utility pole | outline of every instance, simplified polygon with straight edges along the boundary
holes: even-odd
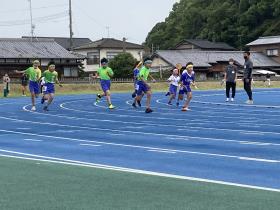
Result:
[[[126,50],[126,40],[127,40],[124,36],[123,39],[123,51],[125,54]]]
[[[69,0],[69,18],[70,22],[69,26],[70,30],[70,51],[74,50],[73,49],[73,36],[72,21],[72,0]]]
[[[34,34],[35,24],[34,26],[33,21],[32,6],[32,1],[31,0],[27,0],[29,1],[30,13],[30,17],[31,31],[31,43],[33,40]]]
[[[110,27],[108,26],[106,26],[107,34],[107,38],[110,38]]]

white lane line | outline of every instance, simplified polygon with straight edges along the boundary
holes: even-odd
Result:
[[[253,158],[243,157],[238,158],[241,160],[254,161],[260,162],[273,163],[277,163],[273,160],[261,159],[257,158]]]
[[[108,129],[104,129],[92,127],[87,127],[75,126],[59,124],[54,123],[38,122],[34,121],[18,120],[9,118],[5,118],[13,121],[26,122],[24,123],[38,124],[42,125],[43,124],[52,126],[56,126],[72,128],[77,128],[91,130],[106,131],[111,132],[113,131],[114,132],[127,134],[128,133],[133,134],[161,136],[165,137],[176,138],[176,137],[180,138],[184,138],[195,139],[201,141],[212,141],[231,142],[236,143],[245,142],[243,141],[228,139],[220,139],[216,138],[200,137],[186,136],[165,134],[159,133],[150,133],[146,132],[130,131],[116,130]],[[272,143],[273,146],[280,146],[280,144]],[[4,117],[0,117],[0,119],[2,118]],[[55,116],[57,115],[52,115]],[[259,142],[262,143],[264,142]]]
[[[52,136],[39,134],[27,133],[5,130],[0,130],[0,131],[9,133],[25,135],[40,137],[52,138],[56,140],[65,140],[69,141],[78,142],[91,143],[107,145],[119,147],[142,149],[153,150],[161,150],[186,154],[198,155],[212,157],[226,158],[233,159],[238,159],[242,158],[242,160],[248,159],[254,161],[261,160],[265,160],[261,158],[251,157],[245,157],[233,155],[229,155],[223,154],[213,153],[201,152],[184,150],[170,149],[156,147],[142,146],[133,145],[127,144],[121,144],[110,142],[106,142],[89,140],[73,138],[66,137]],[[280,160],[266,159],[268,163],[280,163]]]
[[[22,130],[31,130],[31,128],[17,128],[15,129]]]
[[[150,152],[163,153],[176,154],[176,152],[174,152],[163,150],[146,150]]]
[[[115,133],[117,134],[111,133],[107,134],[113,136],[124,136],[124,134],[119,134]]]
[[[249,132],[240,132],[240,134],[249,135],[264,135],[264,133],[258,132],[253,132],[247,131]]]
[[[102,145],[92,144],[80,144],[80,146],[85,146],[96,147],[100,147]]]
[[[250,145],[264,146],[271,146],[271,143],[266,143],[252,142],[243,142],[239,144]]]
[[[134,169],[121,167],[117,167],[108,165],[97,164],[86,162],[56,158],[43,156],[33,155],[34,154],[21,153],[13,151],[6,151],[8,150],[2,152],[4,152],[19,155],[31,156],[29,157],[23,157],[12,155],[0,154],[1,157],[5,157],[19,159],[36,161],[54,163],[68,165],[84,167],[92,168],[96,168],[100,169],[117,171],[124,172],[139,174],[154,176],[170,178],[186,180],[199,182],[206,183],[211,183],[215,184],[231,186],[245,188],[260,190],[275,192],[276,192],[280,193],[280,189],[274,188],[263,187],[251,185],[242,184],[230,182],[221,181],[208,179],[204,179],[200,178],[184,176],[174,175],[165,173],[161,173],[149,171]],[[39,159],[41,158],[46,158],[44,159]]]
[[[29,141],[38,142],[42,142],[44,140],[32,139],[24,139],[24,141]]]

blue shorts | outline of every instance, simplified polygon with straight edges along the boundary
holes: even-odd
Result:
[[[46,83],[45,85],[44,83],[43,89],[43,93],[46,94],[50,94],[55,93],[55,85],[52,83]]]
[[[138,81],[137,86],[138,86],[137,89],[137,95],[140,96],[144,93],[143,92],[145,93],[150,90],[150,87],[149,87],[141,81]]]
[[[183,95],[189,93],[187,92],[192,92],[191,88],[189,87],[191,86],[184,86],[182,89],[182,86],[179,90],[179,95]]]
[[[135,80],[134,82],[134,86],[135,90],[138,90],[138,80]]]
[[[102,80],[100,81],[101,87],[102,89],[105,94],[109,89],[110,91],[111,81],[109,80]]]
[[[39,94],[40,92],[39,83],[38,82],[30,81],[29,84],[29,89],[30,93],[32,93]]]
[[[176,86],[171,84],[169,88],[170,95],[171,94],[172,94],[176,96],[177,92],[177,88],[179,87]]]

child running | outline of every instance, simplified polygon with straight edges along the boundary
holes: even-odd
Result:
[[[23,71],[20,71],[16,70],[15,73],[23,74],[24,73],[28,76],[29,80],[29,90],[31,94],[31,96],[32,106],[31,111],[36,111],[35,100],[38,96],[40,94],[39,81],[41,77],[41,71],[39,68],[40,63],[39,60],[34,60],[33,62],[33,66]]]
[[[135,67],[133,72],[134,78],[134,88],[135,90],[133,94],[132,93],[132,98],[134,98],[134,102],[132,104],[133,107],[136,108],[136,102],[140,108],[141,107],[141,103],[139,102],[142,100],[137,101],[137,97],[136,99],[138,88],[138,79],[140,71],[139,68],[141,68],[142,64],[142,61],[138,62],[134,65],[137,67]],[[143,98],[143,93],[142,96]]]
[[[100,84],[103,91],[103,94],[97,94],[96,103],[100,102],[101,98],[104,96],[106,96],[107,101],[109,109],[113,109],[116,107],[112,105],[111,100],[111,95],[110,91],[111,83],[111,76],[112,78],[114,74],[112,69],[108,67],[108,61],[106,58],[102,58],[101,61],[101,68],[99,68],[95,76],[92,77],[96,79],[99,75],[100,79]]]
[[[169,77],[168,81],[170,82],[169,91],[170,95],[168,103],[168,105],[172,105],[172,100],[176,98],[177,90],[177,89],[179,85],[180,80],[179,71],[178,69],[174,69],[173,72],[173,74]]]
[[[149,58],[146,58],[144,61],[144,65],[141,69],[138,78],[138,86],[137,97],[136,99],[138,103],[140,103],[142,98],[142,95],[143,93],[147,95],[146,108],[145,112],[148,113],[154,112],[153,111],[150,107],[152,92],[151,93],[151,88],[147,83],[148,77],[150,77],[154,83],[155,81],[155,80],[150,74],[150,70],[152,62],[153,61]]]
[[[48,70],[44,71],[42,75],[43,78],[45,83],[43,87],[43,96],[41,102],[43,105],[46,100],[47,102],[43,109],[45,111],[49,111],[48,107],[52,102],[54,98],[55,90],[55,83],[58,83],[61,88],[62,86],[58,79],[58,74],[55,70],[55,63],[51,61],[48,65]]]
[[[186,102],[185,103],[182,109],[182,111],[189,111],[189,105],[192,98],[192,94],[191,85],[197,88],[195,84],[195,75],[193,70],[193,66],[194,65],[190,64],[185,68],[187,68],[187,72],[183,73],[181,77],[181,81],[183,86],[183,90],[182,90],[187,96]]]

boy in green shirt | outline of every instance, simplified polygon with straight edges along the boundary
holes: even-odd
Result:
[[[40,93],[39,86],[39,84],[38,83],[41,77],[41,71],[39,68],[40,63],[39,60],[34,60],[33,62],[33,66],[23,71],[20,71],[16,70],[15,73],[19,73],[21,74],[25,73],[28,76],[29,80],[29,89],[31,94],[32,106],[31,110],[34,111],[36,111],[35,102],[35,98],[37,98]]]
[[[101,68],[99,68],[95,76],[92,77],[96,79],[99,75],[100,80],[100,84],[103,91],[103,94],[97,94],[97,97],[96,102],[99,102],[102,97],[105,95],[108,103],[109,109],[113,109],[116,108],[112,105],[111,100],[110,85],[111,87],[111,76],[112,78],[114,74],[112,69],[108,67],[108,61],[106,58],[102,58],[101,61]]]
[[[51,61],[50,61],[48,65],[48,70],[44,71],[42,75],[44,78],[45,83],[43,87],[43,97],[41,101],[42,105],[47,99],[47,103],[44,107],[43,110],[45,111],[49,111],[48,108],[49,106],[52,102],[54,98],[55,90],[55,83],[58,83],[61,88],[62,86],[58,79],[58,74],[55,70],[55,63]]]

